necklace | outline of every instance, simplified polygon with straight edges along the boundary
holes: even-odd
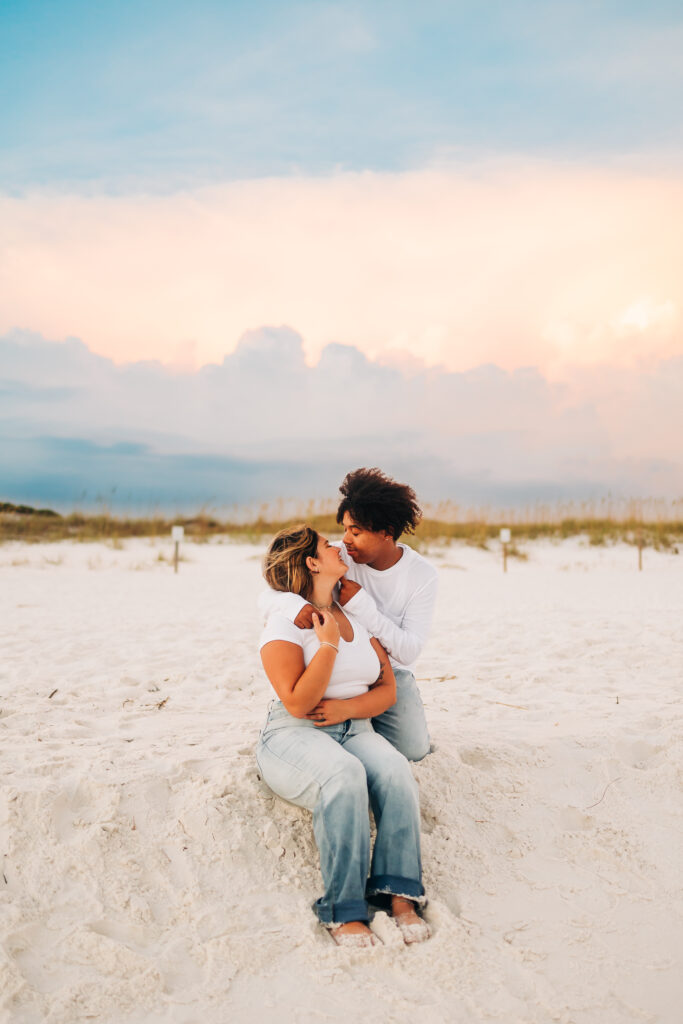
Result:
[[[311,600],[309,603],[319,610],[331,610],[333,606],[333,602],[327,605],[319,605],[315,602]]]

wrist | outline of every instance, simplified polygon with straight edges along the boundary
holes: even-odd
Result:
[[[320,641],[320,647],[324,646],[332,648],[338,654],[338,645],[336,645],[330,641],[326,641],[322,640],[324,641]]]

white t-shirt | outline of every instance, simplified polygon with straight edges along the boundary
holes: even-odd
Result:
[[[369,634],[377,638],[387,650],[392,664],[400,668],[412,669],[427,639],[432,621],[437,589],[437,571],[424,557],[406,545],[398,544],[403,553],[396,565],[384,570],[376,570],[367,565],[355,563],[342,542],[341,547],[342,557],[349,567],[347,578],[356,582],[363,588],[343,607],[343,611],[361,622]],[[265,616],[277,611],[292,622],[306,602],[301,596],[266,589],[259,597],[259,607]]]
[[[329,683],[323,697],[327,699],[344,699],[359,696],[367,692],[369,688],[379,677],[381,666],[379,658],[371,644],[369,634],[360,622],[352,616],[347,616],[353,630],[353,639],[348,642],[339,637],[339,650],[336,656]],[[303,649],[304,662],[306,667],[320,648],[320,643],[313,629],[301,630],[282,614],[276,612],[270,615],[260,637],[259,650],[271,641],[282,640],[295,644]]]

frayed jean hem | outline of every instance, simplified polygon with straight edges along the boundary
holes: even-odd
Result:
[[[312,908],[317,915],[320,923],[329,928],[352,921],[361,921],[367,923],[369,919],[369,910],[367,902],[359,899],[347,900],[331,904],[320,899],[313,903]]]
[[[427,904],[424,888],[421,883],[412,879],[390,875],[374,875],[369,879],[366,888],[366,898],[374,905],[384,909],[390,906],[392,896],[399,896],[410,900],[422,907]]]

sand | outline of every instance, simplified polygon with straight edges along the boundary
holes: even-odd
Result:
[[[470,1022],[596,1024],[681,1021],[683,810],[682,794],[683,556],[647,551],[642,574],[632,547],[594,548],[577,540],[528,544],[528,561],[512,560],[504,577],[497,554],[459,545],[432,549],[441,585],[433,633],[417,672],[437,750],[414,769],[421,791],[424,868],[433,938],[422,946],[405,947],[385,914],[372,925],[385,943],[371,952],[339,950],[316,923],[309,904],[322,892],[309,815],[273,797],[258,777],[252,751],[271,693],[256,658],[260,547],[233,543],[187,544],[177,577],[167,563],[170,543],[4,545],[0,550],[0,860],[0,1019],[18,1024],[55,1024],[91,1020],[116,1024],[224,1024],[228,1022]]]

